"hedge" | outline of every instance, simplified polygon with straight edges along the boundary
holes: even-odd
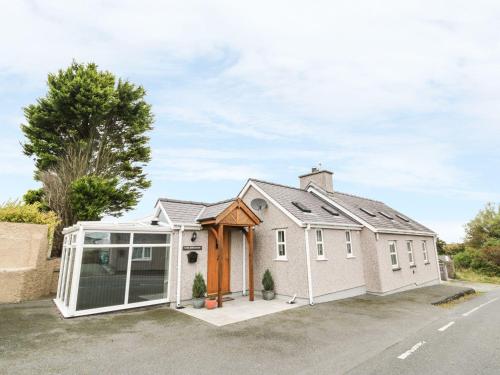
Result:
[[[50,211],[45,212],[40,210],[40,203],[28,204],[23,204],[16,201],[9,201],[0,205],[0,222],[24,223],[39,224],[44,224],[48,225],[48,232],[49,248],[52,248],[52,243],[55,229],[59,225],[60,221],[58,217],[54,212]]]

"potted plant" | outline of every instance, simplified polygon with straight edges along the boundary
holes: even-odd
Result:
[[[266,270],[263,276],[262,283],[264,289],[262,291],[262,295],[264,300],[271,300],[275,298],[274,286],[274,282],[271,274],[268,268]]]
[[[202,274],[198,272],[195,276],[192,289],[193,305],[194,308],[199,308],[197,309],[204,307],[205,303],[205,299],[204,299],[206,291],[206,285]]]

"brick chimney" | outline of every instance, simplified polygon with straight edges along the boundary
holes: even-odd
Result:
[[[299,176],[300,184],[300,189],[305,189],[310,182],[314,182],[318,186],[328,192],[333,192],[333,173],[327,170],[320,169],[315,167],[313,167],[310,173],[303,175]]]

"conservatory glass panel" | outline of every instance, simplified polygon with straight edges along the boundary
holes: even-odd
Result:
[[[111,306],[125,304],[125,298],[126,280],[129,250],[129,247],[118,247],[114,248],[101,247],[97,248],[83,248],[81,271],[78,292],[77,305],[76,309],[81,310]]]
[[[71,293],[72,279],[74,267],[76,249],[74,248],[69,248],[69,255],[68,270],[66,279],[66,283],[65,287],[66,291],[65,296],[65,305],[68,306],[69,304]]]
[[[134,244],[166,244],[167,240],[167,234],[147,233],[135,233],[134,236],[134,241],[133,239]]]
[[[132,261],[131,270],[128,302],[131,303],[155,300],[165,298],[167,289],[169,251],[169,247],[150,247],[146,248],[140,247],[134,247],[133,253],[137,255],[141,254],[140,261]]]
[[[130,240],[130,233],[100,232],[85,232],[84,244],[129,244]]]

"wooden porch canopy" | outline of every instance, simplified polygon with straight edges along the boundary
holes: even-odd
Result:
[[[254,298],[253,256],[254,227],[262,222],[258,216],[239,198],[237,198],[220,212],[215,212],[212,216],[198,219],[201,225],[211,231],[216,240],[217,258],[217,293],[218,307],[222,307],[222,276],[223,264],[222,260],[224,251],[224,227],[239,227],[244,231],[248,246],[248,267],[249,289],[249,300],[253,302]]]

